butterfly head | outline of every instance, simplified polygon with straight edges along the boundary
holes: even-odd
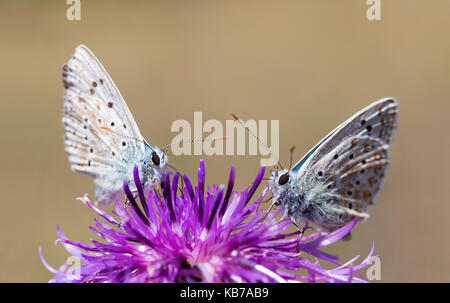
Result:
[[[168,157],[160,148],[156,147],[150,147],[146,144],[146,156],[143,164],[145,180],[156,180],[161,181],[164,175],[165,170],[168,164]]]
[[[274,197],[277,197],[287,191],[292,185],[292,183],[291,185],[293,179],[288,169],[283,169],[281,170],[273,170],[269,179],[268,184],[269,187]],[[276,205],[276,200],[278,200],[279,199],[274,199]]]
[[[164,170],[168,162],[168,158],[166,154],[160,149],[157,147],[153,147],[150,156],[150,161],[146,164],[158,170]]]
[[[274,170],[272,171],[270,183],[271,183],[277,186],[283,186],[289,183],[290,179],[289,169],[284,169],[282,170],[278,170],[280,171]]]
[[[292,159],[292,155],[295,148],[295,147],[290,148],[291,158],[289,169],[282,169],[278,170],[276,169],[272,170],[271,176],[269,182],[269,187],[270,187],[273,194],[276,195],[280,192],[287,189],[291,184],[292,179],[291,175]]]

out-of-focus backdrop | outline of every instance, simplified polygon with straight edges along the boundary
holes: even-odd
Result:
[[[362,1],[81,1],[81,21],[68,21],[66,1],[1,1],[0,6],[0,48],[1,158],[0,282],[46,282],[53,276],[43,266],[38,255],[39,246],[49,264],[58,267],[69,255],[60,245],[54,246],[57,224],[74,241],[87,241],[93,236],[88,227],[93,221],[93,212],[74,199],[86,193],[93,197],[94,185],[90,178],[71,172],[63,146],[61,67],[80,42],[89,46],[103,63],[121,91],[143,134],[149,142],[160,146],[171,142],[176,133],[171,132],[171,123],[179,118],[193,122],[194,111],[202,111],[204,120],[217,119],[225,125],[232,111],[244,119],[280,120],[280,155],[283,163],[289,163],[289,147],[296,145],[294,157],[298,159],[328,132],[361,108],[382,97],[393,96],[399,100],[400,112],[391,155],[392,161],[385,184],[368,221],[356,225],[351,242],[338,243],[326,250],[347,260],[357,254],[366,255],[375,240],[375,254],[381,259],[381,282],[450,281],[449,204],[450,164],[449,116],[450,112],[450,1],[381,0],[381,21],[369,21],[366,16],[369,5]],[[208,184],[226,182],[230,165],[236,165],[238,189],[251,183],[259,168],[259,156],[205,156]],[[169,153],[173,165],[194,179],[200,156],[174,156]]]

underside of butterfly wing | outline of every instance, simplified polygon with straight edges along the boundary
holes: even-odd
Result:
[[[112,80],[98,60],[87,47],[80,45],[76,49],[74,54],[67,63],[63,66],[64,104],[63,116],[62,120],[65,130],[64,142],[65,148],[69,155],[69,160],[72,170],[91,176],[99,187],[97,191],[97,202],[104,204],[111,202],[110,196],[121,190],[125,179],[132,180],[132,174],[134,165],[143,163],[146,153],[146,142],[142,137],[126,104]]]
[[[397,111],[397,102],[393,99],[385,99],[374,103],[348,120],[342,125],[310,155],[299,170],[297,177],[297,187],[304,197],[305,203],[311,203],[313,211],[306,213],[296,213],[296,219],[304,217],[328,230],[333,230],[347,223],[355,217],[368,218],[368,206],[374,203],[377,194],[382,186],[386,170],[389,164],[389,151],[393,133],[396,127]]]

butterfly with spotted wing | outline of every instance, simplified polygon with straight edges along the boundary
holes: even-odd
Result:
[[[134,166],[138,165],[141,180],[147,189],[152,188],[160,181],[168,164],[168,156],[159,148],[150,146],[142,136],[125,102],[113,81],[95,55],[85,45],[79,45],[68,62],[63,65],[64,108],[62,121],[65,129],[64,143],[72,170],[89,175],[93,178],[97,186],[95,195],[97,204],[103,205],[113,202],[115,197],[122,192],[124,179],[129,182],[132,191],[134,190],[133,173]]]
[[[300,229],[299,223],[307,224],[310,222],[322,227],[327,233],[335,230],[350,222],[354,217],[369,218],[368,206],[373,205],[377,194],[381,189],[389,162],[389,152],[393,134],[396,128],[398,104],[394,98],[385,98],[371,104],[351,117],[331,132],[314,147],[299,161],[291,168],[272,171],[268,184],[273,196],[272,206],[281,206],[284,212],[284,216],[288,218]],[[242,125],[242,121],[233,115]]]

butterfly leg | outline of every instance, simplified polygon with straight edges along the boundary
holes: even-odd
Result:
[[[304,235],[307,229],[309,229],[309,227],[310,226],[306,225],[302,228],[301,228],[300,233],[300,237],[301,239]]]
[[[273,196],[272,196],[267,199],[259,203],[262,204],[268,202],[273,199]]]
[[[313,228],[309,226],[309,222],[307,221],[306,220],[305,225],[304,227],[300,227],[293,219],[292,217],[291,220],[293,224],[300,232],[300,237],[303,237],[305,232],[309,229],[311,229]]]
[[[291,219],[292,223],[297,229],[301,231],[302,234],[303,232],[303,228],[302,228],[294,221],[293,221],[292,217]]]
[[[160,196],[162,195],[162,188],[159,183],[157,178],[154,178],[150,181],[153,183],[154,187],[153,187],[155,195]]]

